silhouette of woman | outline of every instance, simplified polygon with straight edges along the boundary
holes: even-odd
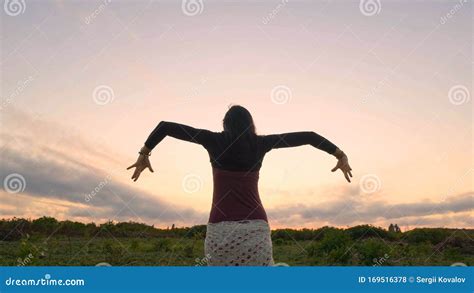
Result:
[[[202,145],[208,152],[212,167],[214,184],[212,206],[208,223],[205,241],[205,252],[209,265],[223,266],[228,265],[240,265],[263,266],[273,265],[271,236],[266,213],[262,205],[258,190],[259,171],[265,154],[273,149],[310,145],[335,156],[338,161],[332,172],[340,169],[349,183],[352,175],[347,156],[338,148],[328,140],[314,132],[299,132],[269,135],[257,135],[252,117],[249,111],[241,106],[231,106],[223,119],[223,131],[219,133],[175,123],[162,121],[151,133],[140,151],[137,161],[127,169],[135,168],[132,178],[135,182],[146,168],[153,172],[149,159],[151,150],[167,136]]]

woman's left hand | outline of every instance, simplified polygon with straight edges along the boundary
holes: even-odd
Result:
[[[348,157],[343,152],[338,149],[335,154],[336,158],[337,156],[338,161],[336,165],[331,171],[334,172],[338,169],[341,169],[342,173],[343,171],[344,176],[349,183],[351,182],[350,177],[352,177],[352,172],[351,174],[352,169],[349,164],[348,161]]]
[[[131,169],[132,168],[136,168],[131,178],[132,180],[137,181],[142,171],[147,168],[152,172],[154,172],[153,168],[151,166],[150,159],[149,161],[149,156],[140,154],[136,162],[127,168],[127,170]]]

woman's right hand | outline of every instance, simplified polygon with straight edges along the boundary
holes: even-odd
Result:
[[[349,183],[351,182],[350,177],[352,177],[352,172],[351,174],[352,169],[349,164],[347,155],[339,149],[338,148],[334,154],[338,160],[336,166],[330,171],[334,172],[338,169],[339,169],[343,172],[344,176]]]
[[[152,172],[154,172],[153,168],[151,166],[150,159],[149,161],[149,156],[147,155],[140,154],[136,162],[127,168],[127,170],[132,169],[130,168],[135,168],[135,170],[131,178],[135,183],[139,177],[142,171],[146,169],[147,168]]]

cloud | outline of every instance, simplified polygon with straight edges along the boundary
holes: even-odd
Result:
[[[375,200],[358,194],[354,193],[348,196],[337,196],[335,200],[320,203],[318,206],[298,205],[275,208],[268,211],[269,216],[274,219],[290,219],[294,223],[298,223],[303,226],[306,223],[319,222],[323,222],[335,225],[350,225],[370,223],[383,223],[396,222],[406,225],[438,225],[449,222],[447,220],[452,224],[454,219],[468,227],[472,227],[472,221],[470,221],[469,213],[474,207],[474,193],[470,192],[453,195],[439,202],[429,201],[422,201],[410,203],[390,203],[385,201]]]
[[[58,135],[62,133],[57,126],[49,124],[41,119],[34,119],[30,116],[20,112],[13,112],[8,115],[7,122],[13,124],[20,119],[27,130],[20,135],[12,137],[7,133],[2,133],[2,137],[9,139],[0,144],[1,151],[0,162],[0,177],[3,181],[9,174],[17,173],[24,177],[26,183],[25,190],[20,194],[12,194],[5,191],[0,194],[2,205],[2,214],[10,214],[16,209],[16,216],[29,215],[48,215],[55,216],[59,214],[67,218],[77,218],[123,220],[134,219],[151,223],[162,224],[177,223],[200,224],[206,221],[206,214],[200,211],[172,204],[154,195],[123,183],[114,176],[114,168],[125,168],[102,154],[107,153],[104,149],[94,150],[88,142],[74,133],[74,139],[60,139],[60,145],[54,143],[59,141]],[[55,209],[47,208],[54,205]],[[113,171],[107,173],[104,169]],[[45,207],[51,214],[47,214]]]
[[[17,153],[11,150],[4,150],[0,164],[0,178],[4,178],[10,173],[19,173],[25,178],[26,184],[24,193],[33,199],[52,199],[73,204],[66,212],[66,216],[75,217],[87,217],[103,219],[121,219],[140,218],[144,221],[158,223],[163,222],[168,223],[177,221],[182,222],[205,221],[203,213],[187,208],[175,206],[162,200],[151,194],[131,187],[114,180],[113,174],[107,174],[93,168],[88,169],[71,167],[43,157],[29,158],[22,154]],[[17,196],[14,194],[9,194],[5,193],[4,196]]]

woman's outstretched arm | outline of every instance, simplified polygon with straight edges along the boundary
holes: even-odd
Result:
[[[277,134],[263,136],[265,148],[266,151],[270,151],[272,149],[295,147],[305,145],[311,145],[332,155],[336,150],[337,146],[322,136],[314,132],[306,131],[304,132],[297,132]]]
[[[212,132],[208,130],[195,128],[182,124],[171,122],[161,121],[151,133],[145,143],[145,147],[151,150],[167,136],[170,136],[182,140],[199,144],[205,146],[211,141],[212,137]]]
[[[267,152],[273,149],[282,148],[295,147],[305,145],[312,145],[312,146],[335,156],[338,160],[337,165],[330,171],[334,172],[338,169],[341,169],[347,181],[350,182],[350,177],[352,177],[351,168],[349,165],[347,155],[330,141],[322,136],[314,132],[306,131],[308,132],[297,132],[278,134],[263,136],[265,151]]]
[[[142,171],[147,168],[152,172],[154,172],[149,161],[149,157],[153,148],[167,136],[170,136],[182,140],[203,145],[206,149],[208,144],[212,142],[212,132],[208,130],[194,128],[186,125],[170,122],[161,121],[151,133],[147,139],[144,145],[139,152],[139,156],[136,162],[126,169],[136,168],[132,176],[133,181],[137,181]]]

